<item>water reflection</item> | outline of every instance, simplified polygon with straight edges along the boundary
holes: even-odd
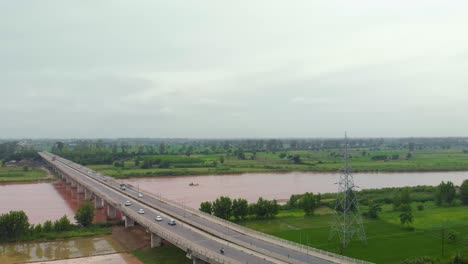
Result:
[[[113,241],[106,237],[101,237],[97,238],[87,238],[71,239],[48,242],[34,242],[16,243],[0,244],[0,263],[14,263],[23,262],[44,261],[58,259],[63,259],[98,255],[114,253],[122,250],[113,242]]]

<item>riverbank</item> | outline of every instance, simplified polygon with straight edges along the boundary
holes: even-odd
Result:
[[[225,175],[247,173],[270,173],[303,172],[332,173],[339,171],[342,165],[342,158],[339,154],[339,150],[329,151],[295,151],[274,153],[270,152],[258,152],[254,155],[248,154],[241,159],[237,156],[221,155],[193,155],[189,157],[181,155],[150,155],[137,158],[143,160],[153,160],[154,164],[143,166],[141,161],[136,158],[129,159],[115,165],[90,165],[89,167],[99,172],[119,179],[162,176],[203,175]],[[457,171],[468,171],[468,154],[461,149],[450,149],[446,150],[415,150],[409,155],[406,150],[384,150],[380,151],[360,150],[352,150],[350,162],[354,172],[367,172],[371,173],[382,172],[434,172]],[[293,161],[287,156],[300,156],[299,160]]]
[[[51,174],[44,168],[38,168],[34,167],[34,168],[29,167],[25,168],[21,167],[0,167],[0,184],[6,184],[4,183],[12,184],[16,183],[41,182],[49,182],[54,180]]]

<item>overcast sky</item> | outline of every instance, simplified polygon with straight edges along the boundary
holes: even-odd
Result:
[[[326,0],[284,1],[224,1],[218,0],[198,1],[93,1],[20,1],[0,0],[0,138],[40,137],[164,137],[215,138],[238,137],[341,137],[346,129],[351,137],[432,136],[468,136],[468,1],[393,0],[345,1]]]

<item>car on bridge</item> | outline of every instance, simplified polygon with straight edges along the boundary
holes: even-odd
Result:
[[[156,216],[155,220],[157,221],[161,221],[164,219],[162,217],[158,215],[159,216]]]
[[[138,197],[141,198],[143,197],[143,194],[142,193],[138,193]]]
[[[125,203],[125,206],[130,206],[131,204],[131,203],[128,199]]]
[[[176,225],[176,221],[173,219],[171,219],[168,221],[168,225]]]
[[[144,209],[139,209],[138,212],[140,214],[144,214],[144,212],[145,214]]]

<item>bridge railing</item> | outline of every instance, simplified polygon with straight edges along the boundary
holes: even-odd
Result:
[[[224,255],[219,254],[207,249],[192,242],[184,238],[173,232],[170,232],[160,227],[159,224],[156,224],[152,221],[132,211],[122,207],[122,211],[136,221],[147,228],[152,232],[192,255],[210,262],[210,263],[214,263],[237,264],[242,263],[235,260]]]

